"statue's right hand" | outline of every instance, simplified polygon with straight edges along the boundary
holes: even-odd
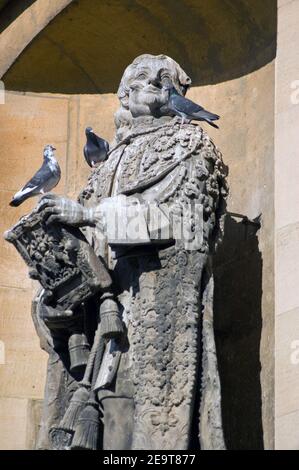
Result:
[[[41,213],[43,220],[48,224],[55,222],[58,222],[74,226],[79,226],[90,225],[92,222],[90,216],[90,211],[77,202],[67,198],[50,193],[45,195],[41,198],[37,207],[37,211]]]

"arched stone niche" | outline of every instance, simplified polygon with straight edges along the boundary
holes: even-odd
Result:
[[[3,78],[8,89],[39,92],[76,93],[115,93],[123,68],[138,55],[144,52],[158,54],[162,52],[172,57],[180,63],[192,77],[194,85],[205,85],[218,83],[244,75],[266,64],[274,58],[276,39],[276,10],[273,6],[273,0],[260,1],[256,0],[154,0],[103,0],[96,2],[92,0],[68,1],[55,1],[49,2],[47,14],[44,7],[37,11],[38,2],[30,2],[31,6],[20,15],[24,18],[28,15],[36,14],[37,21],[26,22],[25,27],[32,39],[6,72]],[[16,21],[23,25],[20,16]],[[47,26],[45,17],[51,21]],[[38,32],[40,26],[44,27]]]
[[[221,116],[220,130],[206,129],[221,149],[230,169],[228,210],[252,218],[262,214],[262,226],[260,230],[232,216],[227,216],[225,240],[215,260],[215,324],[223,397],[223,416],[225,436],[228,448],[241,449],[273,448],[273,310],[273,221],[274,99],[276,39],[276,0],[107,0],[47,1],[50,11],[37,0],[24,2],[0,2],[0,45],[9,45],[0,61],[6,92],[6,105],[0,109],[1,167],[0,195],[5,208],[11,196],[39,166],[43,144],[54,142],[64,175],[56,191],[75,197],[86,181],[89,171],[82,156],[85,126],[92,125],[104,138],[113,139],[113,115],[119,105],[115,94],[123,70],[134,57],[142,53],[168,54],[180,63],[194,82],[188,96]],[[42,398],[46,354],[40,353],[37,339],[32,344],[30,352],[32,371],[28,371],[28,343],[34,332],[29,316],[33,288],[27,279],[27,271],[16,255],[0,242],[0,258],[6,260],[7,276],[0,278],[0,287],[4,315],[12,321],[3,324],[8,366],[2,370],[1,389],[5,436],[0,439],[3,447],[21,448],[33,446],[37,416],[35,402]],[[15,212],[5,210],[1,221],[2,232],[36,203],[31,199]],[[26,424],[19,432],[17,442],[11,425],[15,410],[20,408],[18,414]],[[22,285],[22,292],[16,297],[17,287]],[[20,317],[27,320],[20,329]],[[12,379],[11,366],[18,381]]]

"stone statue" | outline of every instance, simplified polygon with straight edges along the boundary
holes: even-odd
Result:
[[[33,303],[33,316],[42,345],[49,353],[49,363],[41,429],[37,448],[70,449],[225,449],[221,413],[221,396],[213,329],[213,287],[212,256],[221,238],[227,188],[225,179],[227,172],[220,152],[202,128],[173,117],[167,108],[167,91],[164,85],[170,82],[184,96],[192,81],[177,63],[167,56],[141,55],[125,70],[118,92],[120,107],[115,117],[116,135],[106,160],[95,167],[77,202],[52,194],[43,196],[34,212],[20,221],[6,237],[17,246],[30,267],[32,276],[39,280],[43,287]]]

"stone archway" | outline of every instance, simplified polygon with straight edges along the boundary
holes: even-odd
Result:
[[[102,0],[98,3],[91,0],[68,1],[64,0],[46,1],[37,0],[18,17],[0,36],[0,45],[4,52],[0,74],[8,90],[73,94],[80,93],[115,93],[123,68],[137,56],[145,52],[154,54],[165,53],[178,61],[192,78],[194,86],[210,85],[241,77],[262,67],[275,58],[276,44],[276,10],[273,6],[273,0],[237,0],[158,0]]]
[[[0,48],[1,52],[0,65],[0,78],[4,75],[27,46],[49,23],[56,16],[73,0],[37,0],[19,16],[4,30],[0,36]],[[5,7],[7,2],[2,2],[0,6]]]

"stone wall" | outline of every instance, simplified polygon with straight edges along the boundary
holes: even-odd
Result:
[[[275,378],[275,426],[276,448],[286,450],[299,450],[299,293],[298,287],[299,273],[299,192],[298,188],[299,170],[299,135],[298,131],[299,115],[299,63],[298,58],[299,36],[298,24],[299,20],[299,0],[280,0],[278,12],[278,42],[276,67],[275,158],[275,208],[276,212],[275,223],[275,270],[276,274],[275,293],[276,314],[275,325],[275,359],[276,363]]]
[[[274,275],[273,230],[274,208],[273,192],[274,182],[273,168],[274,146],[274,62],[257,71],[239,79],[208,87],[195,89],[190,95],[201,103],[204,99],[208,109],[214,110],[222,115],[220,131],[208,130],[222,151],[229,168],[230,194],[228,204],[228,211],[244,215],[252,219],[261,216],[261,227],[258,231],[257,226],[243,224],[241,219],[228,215],[226,222],[226,230],[223,244],[215,260],[215,323],[218,353],[223,394],[223,412],[225,436],[229,448],[240,449],[272,448],[274,444],[273,420],[274,382]]]
[[[5,104],[0,106],[0,160],[2,168],[0,175],[0,191],[1,205],[0,230],[1,234],[18,220],[20,216],[26,214],[34,207],[36,200],[28,200],[17,209],[7,206],[13,195],[32,175],[42,162],[42,152],[45,144],[53,143],[57,149],[57,153],[62,172],[62,178],[54,192],[75,197],[83,186],[89,173],[89,168],[81,155],[85,137],[84,130],[87,123],[95,126],[108,140],[113,138],[113,114],[117,107],[117,99],[113,96],[88,96],[38,95],[7,92]],[[33,446],[41,409],[40,405],[43,394],[47,364],[47,354],[41,351],[31,318],[31,300],[37,285],[28,279],[26,266],[12,245],[6,243],[1,235],[0,242],[0,257],[2,268],[0,275],[0,339],[4,345],[5,359],[0,366],[0,449],[21,449]]]

